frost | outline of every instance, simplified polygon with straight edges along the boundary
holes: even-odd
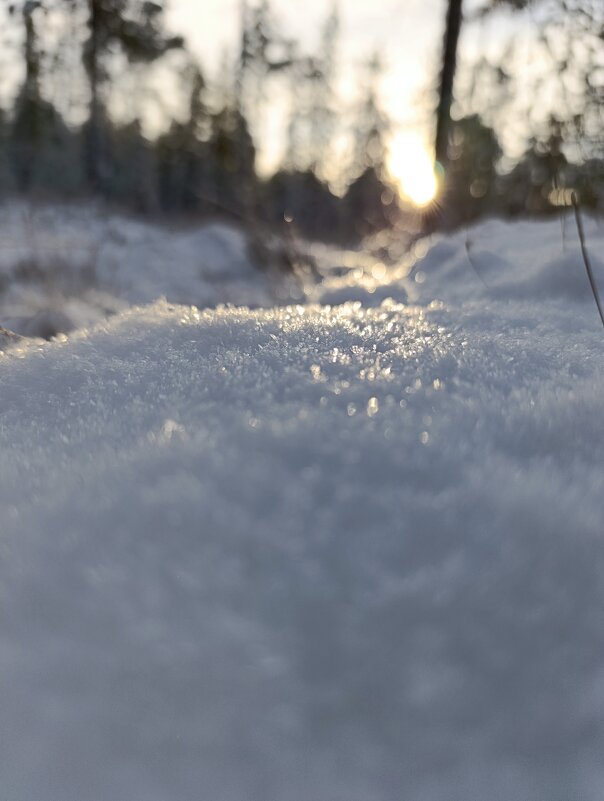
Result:
[[[379,400],[375,397],[371,397],[367,404],[367,414],[369,417],[373,417],[378,414],[379,410]]]
[[[222,305],[210,311],[176,303],[187,281],[177,274],[183,250],[173,252],[174,287],[151,259],[149,284],[168,300],[136,297],[137,265],[105,286],[124,305],[109,318],[54,342],[11,340],[0,362],[2,401],[0,408],[0,701],[2,728],[2,801],[309,801],[389,801],[398,797],[424,801],[564,801],[600,801],[604,777],[602,630],[604,599],[603,335],[580,269],[566,275],[560,258],[573,270],[574,250],[561,257],[556,225],[489,223],[472,230],[473,258],[482,265],[486,286],[477,280],[465,256],[465,233],[415,249],[425,281],[420,285],[395,267],[377,283],[373,256],[349,254],[352,273],[331,274],[323,251],[323,284],[306,290],[313,304],[255,309]],[[604,239],[594,223],[587,231],[596,264]],[[232,263],[231,275],[247,304],[254,305],[238,279],[250,265]],[[123,233],[159,246],[146,227]],[[109,248],[115,259],[125,245],[121,239]],[[130,308],[131,299],[155,302]]]

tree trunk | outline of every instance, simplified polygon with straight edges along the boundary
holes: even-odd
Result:
[[[448,139],[451,117],[451,108],[453,100],[453,88],[457,59],[457,50],[462,21],[462,0],[448,0],[448,6],[444,44],[438,108],[437,109],[437,121],[435,151],[436,161],[445,166],[447,162],[447,151]]]
[[[86,47],[84,59],[89,85],[90,96],[89,105],[89,119],[86,127],[84,148],[85,172],[90,190],[94,192],[100,190],[101,166],[101,125],[102,113],[100,95],[99,53],[100,15],[100,7],[99,0],[89,0],[89,37]]]
[[[26,4],[23,10],[23,15],[25,31],[25,46],[24,44],[26,73],[25,80],[25,94],[30,98],[38,97],[39,78],[40,72],[40,62],[37,49],[36,32],[33,17],[33,10]]]

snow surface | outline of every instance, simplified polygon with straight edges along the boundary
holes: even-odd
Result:
[[[297,284],[262,268],[244,235],[230,224],[216,223],[195,227],[158,226],[106,212],[92,206],[33,206],[21,203],[11,203],[0,207],[0,322],[21,335],[46,337],[92,325],[135,304],[152,302],[163,296],[169,301],[207,307],[223,303],[253,306],[266,306],[304,297]]]
[[[489,222],[417,250],[387,274],[377,258],[316,250],[326,278],[306,291],[312,303],[284,307],[200,309],[163,300],[123,310],[94,327],[51,342],[20,340],[0,358],[0,504],[2,512],[0,547],[0,768],[2,801],[432,801],[600,801],[604,796],[604,459],[604,336],[571,231],[563,248],[559,224]],[[602,278],[604,231],[595,221],[586,229],[594,266]]]

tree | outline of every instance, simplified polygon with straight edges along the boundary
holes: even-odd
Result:
[[[40,93],[40,55],[38,47],[34,15],[44,7],[36,0],[26,0],[19,5],[11,4],[8,12],[13,15],[20,14],[24,30],[23,56],[25,67],[24,80],[16,100],[14,116],[9,140],[13,167],[18,188],[22,191],[28,190],[31,185],[35,162],[44,132],[47,114]]]
[[[395,201],[395,194],[373,167],[367,167],[349,186],[341,202],[343,216],[352,222],[350,234],[350,238],[357,240],[391,226],[396,220],[399,208]]]
[[[286,166],[291,170],[310,170],[324,180],[332,176],[332,148],[337,119],[335,82],[337,67],[337,46],[340,24],[337,4],[335,4],[323,27],[319,55],[294,59],[290,73],[291,110],[288,128]]]
[[[496,165],[501,155],[501,149],[495,132],[485,124],[478,115],[472,115],[452,122],[449,127],[446,154],[448,167],[441,221],[441,225],[452,227],[471,222],[495,210],[497,205],[497,176]]]
[[[85,169],[90,188],[94,190],[102,189],[103,180],[107,178],[107,166],[103,161],[102,132],[106,113],[103,90],[109,78],[108,61],[116,47],[122,52],[130,63],[151,63],[171,49],[183,47],[183,37],[166,35],[163,29],[163,3],[146,0],[65,0],[70,6],[77,6],[82,2],[87,3],[87,35],[82,57],[90,92],[88,120],[85,131]]]
[[[342,200],[344,215],[350,215],[355,222],[356,235],[361,237],[386,227],[390,224],[393,211],[393,194],[387,180],[385,165],[387,147],[386,142],[391,125],[388,117],[380,104],[379,89],[384,67],[379,52],[374,52],[363,66],[360,97],[353,114],[351,125],[353,132],[353,154],[350,172],[353,178]]]
[[[379,87],[384,71],[384,66],[379,52],[375,51],[364,65],[361,86],[360,99],[353,114],[352,127],[354,131],[352,173],[358,176],[368,169],[374,170],[380,177],[383,173],[386,155],[386,139],[390,129],[390,120],[381,105],[379,98]]]
[[[439,93],[436,121],[435,155],[437,162],[444,166],[447,162],[447,155],[448,137],[451,118],[451,108],[453,100],[453,88],[457,62],[457,55],[458,43],[462,22],[462,0],[449,0],[448,5]]]
[[[235,81],[235,108],[246,120],[253,134],[257,137],[262,126],[261,120],[266,94],[266,87],[269,77],[285,73],[294,63],[295,42],[285,37],[280,30],[272,10],[269,0],[263,0],[256,6],[250,7],[247,0],[241,0],[241,37]]]
[[[65,168],[72,152],[73,137],[55,108],[41,94],[42,53],[38,42],[37,21],[40,16],[48,11],[47,5],[39,0],[26,0],[22,3],[10,5],[10,14],[20,16],[24,31],[23,57],[25,68],[24,80],[15,100],[13,116],[7,138],[10,163],[17,189],[24,192],[36,189],[48,189],[55,184],[60,184],[63,189],[73,190],[74,172]]]
[[[604,4],[596,0],[484,0],[476,17],[480,19],[506,9],[518,15],[523,14],[528,24],[527,29],[533,31],[531,57],[535,68],[527,72],[512,38],[501,62],[496,67],[504,71],[510,84],[509,103],[500,103],[490,123],[503,126],[512,114],[523,121],[525,140],[534,139],[542,149],[550,139],[550,122],[554,116],[562,138],[563,147],[576,158],[586,160],[601,157],[604,150]]]
[[[7,117],[4,111],[0,108],[0,198],[4,198],[13,188],[13,178],[10,168],[10,159],[8,151],[10,127]]]
[[[211,194],[212,155],[209,143],[212,132],[212,116],[206,100],[206,83],[198,65],[192,62],[183,77],[189,85],[188,115],[184,122],[173,122],[168,132],[159,138],[156,146],[158,162],[160,201],[164,209],[174,211],[189,211],[207,207],[207,199],[201,196]]]
[[[209,142],[210,164],[210,172],[208,178],[211,189],[210,199],[216,209],[242,215],[252,223],[255,212],[254,198],[257,180],[255,169],[256,148],[246,120],[237,107],[226,105],[213,116],[211,134]]]
[[[159,204],[157,181],[156,148],[145,138],[140,121],[135,119],[125,125],[112,127],[110,140],[111,160],[115,167],[105,187],[106,194],[113,201],[129,207],[138,212],[147,213],[157,211]]]
[[[283,225],[284,220],[297,233],[306,237],[317,238],[329,241],[337,240],[340,233],[340,222],[339,207],[342,201],[331,192],[327,184],[323,182],[311,171],[293,171],[279,170],[262,186],[262,208],[268,222],[274,225]]]

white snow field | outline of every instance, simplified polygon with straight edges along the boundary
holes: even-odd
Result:
[[[257,309],[176,305],[167,277],[163,300],[133,308],[55,341],[21,340],[0,358],[0,799],[9,801],[603,801],[604,790],[604,337],[570,223],[564,251],[559,223],[489,223],[436,242],[414,266],[411,258],[389,272],[369,256],[331,253],[334,269],[307,293],[313,304]],[[604,229],[591,221],[586,234],[595,269],[604,288]],[[106,291],[126,306],[122,275]],[[166,266],[181,285],[177,254]]]

